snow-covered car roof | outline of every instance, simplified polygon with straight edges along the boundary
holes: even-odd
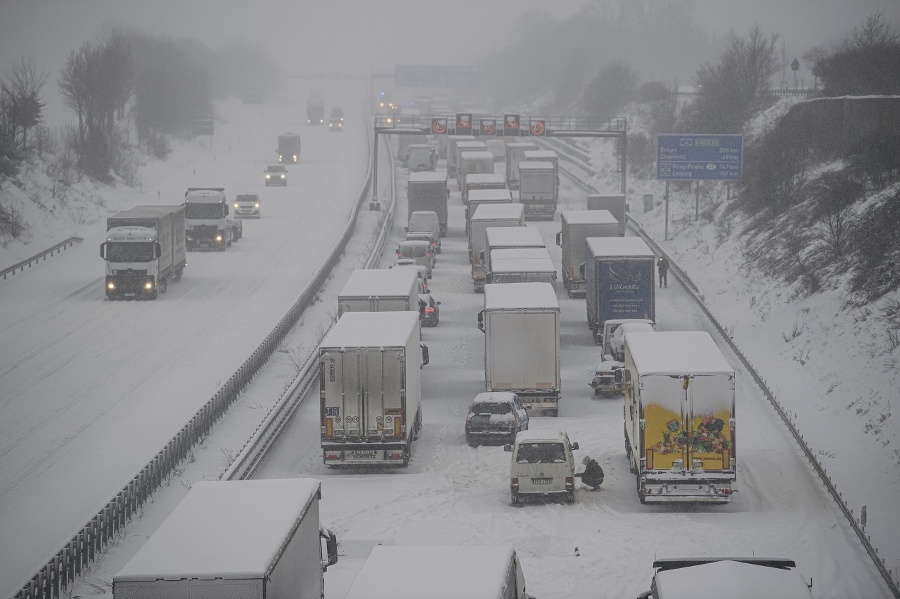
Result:
[[[473,399],[472,404],[479,403],[506,403],[512,401],[516,393],[503,391],[494,391],[492,392],[482,392],[477,394]]]

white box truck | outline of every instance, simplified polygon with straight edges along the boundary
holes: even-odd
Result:
[[[812,599],[812,579],[808,584],[792,559],[753,556],[749,557],[711,557],[661,558],[653,562],[654,573],[649,590],[638,595],[636,599],[697,599],[699,585],[716,593],[726,593],[730,599],[756,599],[762,597],[777,599]]]
[[[460,189],[460,180],[462,173],[462,154],[465,152],[486,152],[487,148],[485,143],[474,138],[467,140],[461,140],[456,143],[455,147],[454,166],[456,167],[455,176],[457,180],[457,189]]]
[[[106,276],[105,281],[106,297],[111,300],[122,299],[156,299],[158,293],[166,293],[169,281],[180,281],[186,262],[185,209],[180,205],[163,206],[137,206],[107,218],[106,241],[101,244],[100,255],[105,261]]]
[[[505,174],[508,188],[512,190],[519,189],[519,173],[518,168],[520,162],[525,160],[524,156],[524,152],[528,150],[538,150],[539,148],[534,142],[511,142],[506,144]]]
[[[200,481],[193,484],[185,497],[112,580],[113,599],[246,599],[250,597],[273,599],[321,599],[324,595],[324,569],[337,562],[337,542],[333,534],[321,528],[319,518],[320,484],[318,480],[307,478],[239,481]],[[322,538],[327,545],[327,561],[322,558]]]
[[[556,244],[561,247],[561,264],[564,284],[569,296],[584,295],[585,291],[584,275],[580,267],[585,263],[585,240],[590,237],[608,237],[619,236],[619,224],[615,217],[607,210],[579,210],[569,211],[561,211],[561,230],[556,236]]]
[[[470,264],[472,277],[476,292],[480,292],[483,288],[485,277],[484,264],[481,258],[481,253],[485,249],[486,239],[486,229],[492,227],[524,227],[524,211],[521,204],[503,203],[505,204],[490,204],[478,205],[472,217],[468,232]]]
[[[526,590],[524,574],[516,552],[511,546],[404,546],[376,545],[372,550],[353,582],[344,599],[535,599]]]
[[[513,203],[512,193],[507,188],[486,188],[484,189],[475,189],[470,191],[468,204],[465,206],[464,213],[466,221],[466,232],[468,232],[471,218],[477,207],[483,204],[490,204]]]
[[[485,391],[514,391],[528,409],[542,411],[553,416],[558,416],[561,383],[560,368],[560,308],[553,286],[547,283],[506,283],[484,285],[484,309],[478,314],[478,327],[485,335]]]
[[[464,205],[468,204],[468,197],[470,192],[477,189],[507,189],[506,181],[504,175],[500,173],[475,173],[467,176],[465,184],[461,192],[462,201]]]
[[[493,156],[488,150],[474,151],[467,150],[460,154],[459,173],[457,179],[457,187],[461,192],[465,187],[465,183],[468,176],[478,174],[494,174],[494,165]]]
[[[519,180],[519,202],[525,206],[526,219],[553,219],[558,205],[558,180],[555,167],[552,162],[523,161],[518,164]]]
[[[420,368],[427,362],[427,349],[420,344],[420,326],[418,310],[392,312],[348,312],[343,314],[320,344],[319,352],[321,364],[320,385],[321,419],[321,441],[324,463],[329,467],[353,465],[408,466],[413,442],[422,424]]]
[[[636,475],[636,489],[641,503],[703,502],[726,503],[731,501],[736,475],[735,418],[735,371],[706,331],[625,333],[625,364],[615,376],[625,395],[624,424],[627,457],[632,473]]]
[[[492,263],[492,270],[486,274],[486,281],[493,284],[542,282],[555,285],[557,278],[557,270],[549,255],[540,257],[528,256],[517,256],[501,258],[495,257]],[[514,253],[521,250],[506,250]]]
[[[587,196],[587,210],[607,210],[615,217],[619,224],[619,236],[625,236],[627,221],[627,207],[625,195],[613,195],[591,194]]]
[[[626,320],[647,320],[655,322],[655,290],[654,279],[655,255],[648,245],[639,237],[591,237],[586,239],[585,286],[586,307],[588,324],[592,331],[595,343],[602,345],[602,354],[609,354],[609,341],[616,327]]]
[[[491,268],[492,252],[501,249],[546,248],[543,238],[539,230],[535,227],[521,226],[523,227],[489,227],[485,229],[485,248],[478,254],[485,272],[489,273]]]
[[[474,136],[468,135],[449,135],[447,138],[446,160],[448,177],[456,177],[458,162],[457,145],[461,142],[476,141]]]
[[[418,311],[418,273],[411,269],[358,269],[353,271],[338,296],[338,317],[348,312]]]
[[[442,235],[446,235],[448,224],[448,201],[450,193],[447,184],[447,173],[442,171],[426,172],[411,172],[407,184],[407,194],[408,204],[407,219],[416,211],[433,211],[437,213],[440,221]]]

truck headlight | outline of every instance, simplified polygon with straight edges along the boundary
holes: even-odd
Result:
[[[153,287],[153,281],[149,280],[145,282],[144,287],[145,291],[152,291]]]
[[[280,177],[281,179],[285,179],[285,175],[283,174],[281,174]]]
[[[268,174],[266,174],[265,177],[266,179],[270,179],[270,175]]]
[[[217,243],[221,243],[223,239],[222,235],[221,234],[217,234],[215,240]]]
[[[298,158],[298,157],[299,156],[295,155],[294,154],[292,158],[294,162],[297,162]]]
[[[108,281],[107,284],[107,289],[111,291],[114,291],[116,288],[116,286],[114,282],[112,281]]]

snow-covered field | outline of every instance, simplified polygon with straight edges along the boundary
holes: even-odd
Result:
[[[472,294],[461,228],[461,204],[454,194],[451,229],[432,284],[441,302],[441,326],[423,332],[433,361],[425,370],[425,428],[408,471],[388,474],[333,474],[320,464],[315,401],[306,403],[263,476],[314,476],[323,480],[323,517],[341,537],[342,560],[326,574],[327,598],[342,598],[370,545],[377,543],[427,544],[511,543],[521,552],[530,592],[539,597],[628,597],[647,589],[653,557],[692,554],[777,554],[796,559],[817,597],[883,597],[888,593],[855,538],[749,377],[739,375],[739,493],[733,505],[696,511],[639,505],[623,454],[620,399],[595,400],[587,384],[597,357],[584,321],[583,302],[559,296],[563,309],[563,405],[560,418],[534,418],[533,427],[562,427],[605,467],[607,478],[600,492],[579,491],[576,505],[508,506],[508,456],[498,447],[467,448],[462,438],[463,410],[479,387],[483,339],[473,323],[483,297]],[[279,315],[316,264],[307,248],[323,246],[324,221],[339,223],[346,214],[323,197],[350,205],[361,182],[364,130],[349,127],[339,146],[328,137],[304,144],[303,210],[289,211],[295,198],[275,194],[292,190],[260,190],[273,198],[272,230],[254,232],[256,223],[245,223],[246,238],[224,254],[190,254],[184,281],[155,303],[110,305],[102,300],[102,263],[96,256],[104,214],[136,203],[177,203],[197,168],[204,184],[223,182],[227,188],[254,189],[277,132],[290,127],[290,114],[262,114],[235,104],[221,109],[232,126],[224,127],[213,159],[204,144],[178,145],[169,163],[149,163],[141,175],[147,193],[96,188],[106,207],[90,207],[100,220],[73,228],[86,239],[82,247],[12,281],[0,282],[4,346],[0,387],[4,449],[0,457],[0,539],[30,521],[26,501],[44,488],[48,506],[84,493],[83,516],[68,514],[77,528],[160,446],[143,437],[163,438],[197,408],[179,402],[205,400]],[[900,566],[897,428],[889,403],[898,396],[893,364],[897,350],[886,352],[874,315],[857,323],[837,292],[791,302],[790,292],[742,265],[739,240],[719,240],[712,222],[693,223],[693,194],[670,201],[669,241],[662,245],[699,287],[710,306],[769,383],[852,506],[868,505],[868,530],[891,569]],[[349,270],[339,271],[277,358],[212,435],[72,593],[111,595],[110,579],[196,479],[216,478],[295,370],[290,356],[309,351],[333,312],[334,298]],[[661,242],[663,215],[659,183],[629,181],[632,214]],[[698,328],[703,322],[687,297],[672,285],[660,298],[659,321],[668,330]],[[1,555],[3,592],[18,584],[7,576],[38,564],[54,549],[31,551],[26,562],[19,547],[4,541]],[[195,344],[167,329],[164,336],[174,338],[162,351],[122,352],[121,337],[156,339],[163,324],[191,335],[226,330]],[[0,253],[3,263],[12,263],[60,239],[56,224],[42,244],[37,232],[29,248],[15,247]],[[362,256],[374,230],[376,214],[361,214],[360,237],[348,253]],[[133,412],[116,407],[124,388],[140,394]],[[652,212],[638,213],[643,193],[654,193],[658,203]],[[583,207],[581,192],[565,188],[567,208]],[[537,225],[551,244],[559,221]],[[44,522],[44,537],[66,539],[52,522]],[[314,198],[329,208],[316,216],[306,211]],[[159,202],[151,201],[148,180],[160,181]],[[224,149],[225,140],[248,151],[239,157]],[[55,428],[70,419],[77,430],[66,434]],[[210,306],[220,294],[230,297],[233,305]],[[602,146],[594,163],[607,164]],[[269,223],[267,203],[259,224]],[[143,330],[135,320],[159,325]],[[163,363],[145,359],[167,353]],[[877,432],[869,425],[883,413]],[[604,190],[601,171],[594,186]],[[135,456],[119,449],[135,445]],[[242,296],[238,286],[257,290]],[[18,488],[32,494],[17,500]],[[284,107],[256,107],[266,113]]]

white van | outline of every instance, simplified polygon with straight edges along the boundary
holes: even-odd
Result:
[[[575,464],[573,451],[580,449],[577,442],[571,443],[565,431],[549,431],[527,430],[518,433],[514,445],[505,445],[504,450],[512,453],[510,480],[511,503],[515,506],[520,505],[523,500],[529,498],[563,498],[568,503],[573,503],[575,499]]]
[[[431,249],[431,242],[424,240],[409,239],[409,240],[400,241],[396,254],[398,259],[409,258],[415,260],[417,264],[424,266],[427,270],[427,276],[431,279],[434,262],[434,256]]]
[[[524,575],[515,550],[508,546],[401,546],[377,545],[372,550],[350,587],[344,599],[535,599],[526,590]]]

